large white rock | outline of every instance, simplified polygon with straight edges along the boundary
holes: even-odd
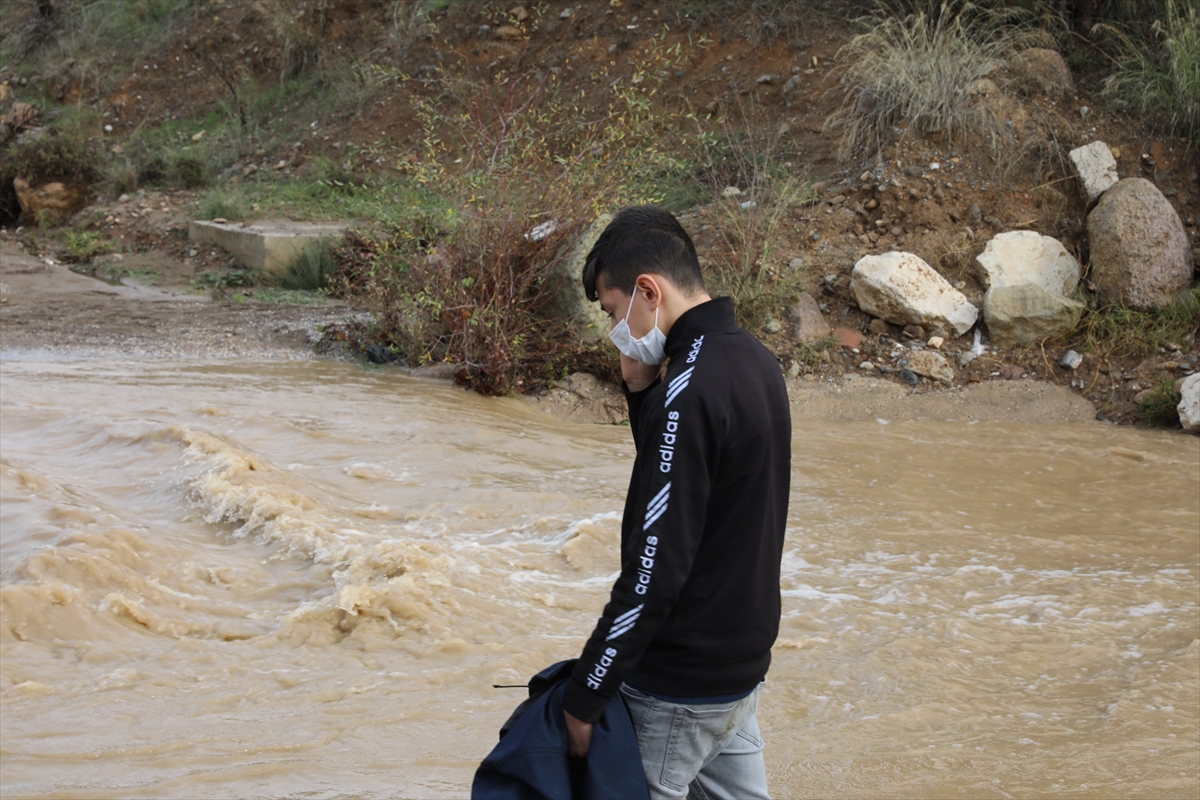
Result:
[[[1190,376],[1184,380],[1180,389],[1181,400],[1177,407],[1180,421],[1185,431],[1200,434],[1200,372]]]
[[[986,274],[988,286],[996,288],[1029,284],[1037,285],[1049,292],[1066,296],[1071,295],[1077,287],[1080,276],[1080,264],[1057,239],[1031,231],[1013,231],[999,234],[989,241],[984,251],[976,259],[983,267]]]
[[[1094,200],[1119,181],[1116,162],[1108,145],[1101,141],[1097,141],[1070,151],[1069,157],[1077,172],[1088,195],[1089,202]]]
[[[852,273],[850,289],[858,305],[864,312],[898,325],[919,325],[935,333],[961,335],[970,329],[978,319],[979,310],[925,262],[913,253],[890,252],[884,254],[866,256],[856,263]]]
[[[1076,327],[1085,308],[1084,304],[1033,284],[1023,284],[1016,286],[990,288],[984,298],[984,317],[993,343],[1005,347],[1033,345],[1051,337],[1065,335]]]

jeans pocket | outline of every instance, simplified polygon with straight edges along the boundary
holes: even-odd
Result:
[[[722,742],[727,741],[734,723],[731,714],[733,710],[728,705],[708,706],[688,706],[676,705],[667,742],[665,757],[660,776],[661,783],[677,791],[683,790],[716,753]]]

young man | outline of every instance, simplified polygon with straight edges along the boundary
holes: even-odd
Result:
[[[619,349],[636,455],[622,523],[622,568],[603,613],[565,690],[564,705],[572,755],[586,755],[593,724],[608,698],[620,690],[632,716],[652,798],[768,798],[756,706],[780,620],[779,574],[789,493],[791,428],[788,401],[778,361],[755,339],[735,325],[732,302],[707,295],[693,242],[671,213],[652,205],[622,209],[605,229],[586,260],[582,278],[588,298],[599,302],[612,321],[610,337]],[[660,379],[660,364],[669,358],[665,376]]]

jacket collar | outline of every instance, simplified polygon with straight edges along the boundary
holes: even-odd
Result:
[[[667,355],[672,359],[686,351],[697,337],[707,334],[731,330],[736,327],[734,307],[730,298],[722,297],[702,303],[688,310],[677,319],[668,333],[665,348]]]

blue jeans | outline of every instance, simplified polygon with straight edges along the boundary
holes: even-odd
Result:
[[[762,749],[764,744],[755,718],[761,685],[745,698],[729,703],[705,704],[679,704],[657,698],[624,684],[620,690],[628,708],[635,728],[651,799],[692,798],[696,800],[769,800]]]

